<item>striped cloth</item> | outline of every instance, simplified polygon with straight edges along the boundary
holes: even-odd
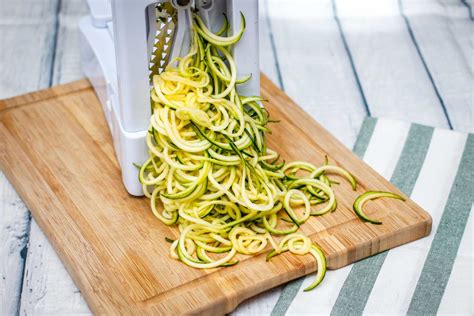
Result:
[[[470,214],[474,207],[474,134],[466,134],[388,119],[366,118],[354,148],[356,154],[430,213],[433,219],[432,232],[428,237],[377,255],[335,271],[328,271],[326,278],[320,286],[308,293],[302,291],[312,280],[313,276],[299,279],[265,293],[242,304],[233,314],[240,315],[276,315],[329,314],[333,315],[370,314],[446,314],[473,315],[473,219]]]

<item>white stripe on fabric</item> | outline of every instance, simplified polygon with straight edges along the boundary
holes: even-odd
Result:
[[[333,306],[343,285],[345,280],[350,272],[352,265],[350,265],[340,269],[332,271],[327,271],[324,281],[315,289],[310,292],[302,292],[302,290],[311,284],[314,280],[314,274],[307,277],[305,279],[299,293],[294,299],[287,312],[287,315],[295,315],[295,316],[317,311],[317,315],[330,315]]]
[[[383,119],[379,119],[376,124],[368,146],[363,159],[367,163],[378,172],[387,179],[390,179],[399,159],[409,132],[411,124],[403,121]],[[332,309],[340,291],[351,269],[352,265],[333,271],[328,271],[324,282],[311,292],[302,292],[303,289],[312,282],[313,274],[306,277],[298,294],[294,299],[287,312],[287,315],[299,315],[314,311],[314,307],[317,306],[318,315],[329,315]]]
[[[411,124],[403,121],[383,119],[379,119],[376,125],[371,139],[364,156],[363,160],[385,178],[390,179],[399,159],[405,143]]]
[[[408,308],[425,260],[447,200],[460,163],[467,135],[444,130],[435,129],[424,163],[412,193],[411,198],[430,213],[433,218],[432,234],[428,237],[394,249],[389,252],[376,281],[364,311],[365,314],[376,314],[382,312],[389,314],[405,314]]]
[[[237,309],[229,315],[236,316],[261,315],[270,315],[281,293],[283,285],[269,290],[251,298],[245,301],[239,305]]]
[[[474,277],[474,264],[473,260],[474,246],[473,242],[474,236],[473,230],[474,204],[473,204],[458,252],[451,274],[438,310],[439,315],[447,314],[470,315],[474,314],[474,300],[473,295],[474,287],[473,283]],[[466,294],[471,292],[471,295]]]

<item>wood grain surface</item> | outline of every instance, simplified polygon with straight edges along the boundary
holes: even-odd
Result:
[[[176,237],[176,229],[168,227],[155,219],[149,210],[148,199],[130,197],[123,188],[109,133],[96,96],[88,82],[83,80],[0,102],[0,166],[31,211],[38,224],[50,240],[92,309],[99,314],[116,313],[154,314],[207,312],[221,314],[232,311],[241,301],[265,290],[315,270],[314,260],[309,256],[282,255],[269,263],[265,262],[264,255],[245,257],[235,267],[205,270],[195,270],[167,257],[168,246],[163,237]],[[353,192],[344,182],[335,189],[338,200],[338,210],[326,216],[312,219],[301,229],[322,247],[327,256],[329,268],[335,269],[376,253],[425,236],[431,231],[431,217],[410,200],[404,202],[388,200],[374,201],[368,208],[368,213],[384,221],[383,226],[360,222],[351,209],[352,202],[359,193],[371,189],[399,192],[395,187],[362,162],[309,116],[266,78],[262,76],[262,96],[269,100],[267,107],[272,117],[282,121],[273,128],[269,141],[271,147],[279,151],[288,160],[303,159],[319,164],[327,153],[331,161],[351,171],[360,183],[358,192]]]

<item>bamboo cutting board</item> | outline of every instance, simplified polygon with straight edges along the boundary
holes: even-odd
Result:
[[[252,257],[243,256],[237,266],[198,271],[168,257],[168,245],[163,238],[177,236],[177,229],[166,226],[152,216],[147,198],[130,197],[123,187],[109,132],[98,100],[88,81],[83,80],[10,99],[0,101],[0,167],[14,186],[53,245],[93,311],[98,314],[168,314],[195,313],[223,314],[231,311],[245,299],[270,288],[314,271],[316,267],[313,257],[283,254],[266,263],[264,254]],[[327,154],[332,162],[352,172],[359,182],[358,191],[354,193],[345,181],[335,187],[338,204],[337,211],[321,217],[312,217],[302,228],[326,253],[329,269],[336,269],[366,257],[428,235],[431,229],[431,217],[410,199],[405,202],[388,199],[377,200],[367,204],[367,214],[383,221],[382,226],[361,222],[352,211],[352,204],[357,195],[367,190],[399,191],[359,159],[318,124],[266,78],[262,75],[262,96],[269,100],[267,106],[272,118],[282,121],[272,126],[273,133],[269,137],[269,147],[278,150],[287,161],[301,159],[320,165]]]

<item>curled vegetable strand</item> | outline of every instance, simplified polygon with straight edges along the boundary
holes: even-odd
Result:
[[[311,217],[325,214],[336,209],[336,198],[328,175],[335,173],[344,176],[355,190],[356,182],[353,176],[342,168],[325,164],[318,167],[310,163],[298,161],[286,164],[276,152],[267,147],[266,134],[270,120],[267,112],[259,103],[263,100],[257,96],[240,96],[235,87],[251,77],[237,78],[237,67],[230,52],[232,47],[242,36],[246,22],[242,15],[242,29],[232,36],[222,37],[227,30],[219,31],[220,35],[212,34],[196,14],[194,21],[192,44],[189,54],[172,62],[161,74],[154,76],[151,94],[153,109],[146,141],[149,151],[149,158],[140,168],[139,177],[146,196],[150,198],[153,214],[166,225],[178,225],[180,238],[170,241],[170,256],[192,267],[206,269],[237,264],[236,254],[252,255],[265,251],[269,246],[273,249],[268,258],[287,251],[299,255],[312,254],[318,262],[318,276],[310,289],[320,283],[325,273],[325,260],[323,251],[307,237],[296,231]],[[274,238],[281,239],[278,243]]]

